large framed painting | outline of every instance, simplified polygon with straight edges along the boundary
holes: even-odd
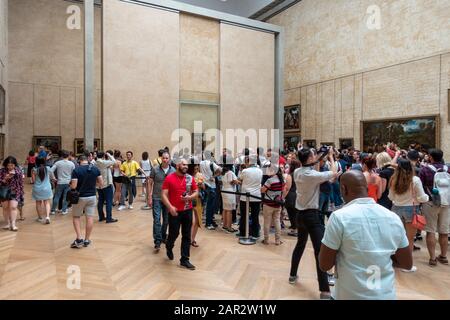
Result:
[[[310,148],[316,148],[317,146],[316,140],[304,140],[303,143],[304,146]]]
[[[284,150],[288,151],[289,150],[296,150],[296,149],[298,145],[301,141],[301,137],[299,133],[295,133],[297,134],[285,134],[284,139]]]
[[[81,155],[84,151],[84,139],[82,138],[76,138],[74,141],[74,152],[77,156]],[[101,146],[101,140],[99,139],[94,139],[94,148],[95,150],[99,150]]]
[[[351,147],[354,147],[354,139],[352,138],[340,138],[339,141],[339,148],[342,150],[347,149]]]
[[[440,143],[439,128],[439,115],[426,116],[403,118],[386,119],[366,121],[361,121],[361,139],[364,151],[372,150],[376,150],[381,146],[389,142],[393,142],[403,149],[407,149],[409,145],[414,144],[419,145],[424,149],[439,147]]]
[[[53,153],[51,154],[58,154],[61,149],[61,136],[34,136],[32,142],[32,149],[37,150],[39,146],[43,146],[45,147]]]
[[[284,112],[284,129],[285,133],[300,132],[301,130],[301,109],[300,105],[292,105],[294,106],[289,106],[285,107]]]

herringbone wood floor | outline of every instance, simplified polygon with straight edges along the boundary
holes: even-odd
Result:
[[[34,204],[30,198],[30,187],[27,186],[26,204],[24,209],[25,221],[19,223],[19,233],[0,230],[0,299],[318,299],[318,293],[312,247],[309,243],[300,266],[299,281],[297,285],[289,285],[287,279],[289,274],[290,258],[296,239],[284,235],[284,244],[278,247],[274,245],[266,246],[259,243],[253,246],[239,246],[235,237],[220,231],[200,230],[198,237],[199,248],[191,249],[191,260],[197,267],[197,271],[188,271],[178,267],[180,240],[175,244],[175,261],[168,261],[163,250],[158,254],[153,254],[152,239],[152,212],[139,210],[142,203],[137,202],[133,211],[114,212],[114,216],[120,219],[118,223],[108,225],[96,222],[93,234],[91,247],[78,250],[70,249],[69,245],[74,238],[71,216],[56,216],[50,225],[43,225],[36,222]],[[414,252],[415,264],[419,270],[413,274],[397,273],[397,290],[399,299],[450,299],[450,267],[441,265],[431,269],[427,264],[428,259],[424,243],[419,243],[422,248],[421,252]],[[67,270],[72,264],[81,268],[81,289],[69,290],[66,285],[68,275]]]

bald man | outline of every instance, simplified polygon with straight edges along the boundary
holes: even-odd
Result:
[[[368,197],[366,180],[362,172],[353,170],[341,175],[341,192],[346,204],[343,208],[334,212],[328,221],[319,256],[320,269],[327,271],[336,265],[335,274],[336,278],[335,291],[332,298],[339,300],[379,299],[386,300],[396,300],[394,267],[408,269],[412,268],[412,257],[405,231],[400,218],[393,212],[375,203],[373,199]]]
[[[174,260],[173,247],[181,229],[182,234],[180,266],[194,271],[196,267],[189,262],[190,255],[192,216],[192,200],[196,198],[198,194],[198,189],[193,177],[187,173],[188,167],[187,159],[181,158],[177,160],[177,171],[167,176],[163,182],[162,191],[162,201],[169,212],[169,233],[166,245],[167,255],[170,260]]]

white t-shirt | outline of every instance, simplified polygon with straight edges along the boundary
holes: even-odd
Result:
[[[261,184],[263,175],[262,170],[255,166],[241,170],[239,177],[242,181],[241,190],[242,193],[246,193],[248,192],[252,195],[257,197],[261,197]],[[262,200],[250,198],[250,202],[257,202]],[[246,201],[245,195],[240,197],[241,201]]]
[[[367,300],[396,300],[395,281],[395,274],[391,258],[398,249],[408,247],[409,244],[404,227],[399,217],[394,213],[378,204],[371,198],[360,198],[351,202],[341,209],[334,212],[328,222],[322,243],[329,248],[337,251],[335,272],[336,276],[335,291],[333,297],[337,300],[357,300],[362,299]]]
[[[235,191],[236,187],[230,183],[233,181],[238,179],[237,178],[234,172],[230,170],[231,171],[226,172],[223,177],[222,180],[222,190],[227,191]]]
[[[204,160],[200,162],[200,171],[202,174],[205,180],[205,184],[211,188],[216,188],[214,173],[217,169],[221,168],[218,165],[213,162],[209,160]],[[213,166],[214,172],[211,171],[211,163]]]

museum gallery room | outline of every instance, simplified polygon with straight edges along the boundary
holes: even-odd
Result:
[[[450,0],[0,0],[0,200],[3,213],[0,217],[0,300],[299,300],[362,299],[433,300],[450,299],[450,269],[447,258],[450,213]]]

